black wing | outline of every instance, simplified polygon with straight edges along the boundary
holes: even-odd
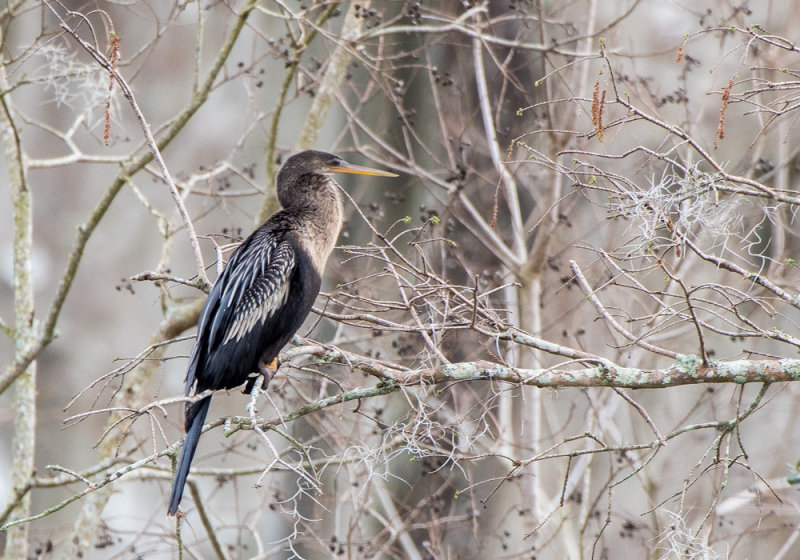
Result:
[[[190,395],[193,389],[199,392],[208,389],[230,388],[244,383],[249,373],[257,371],[258,361],[266,354],[277,353],[294,331],[285,330],[286,303],[292,288],[297,261],[293,245],[268,226],[257,229],[234,253],[209,295],[199,321],[197,338],[192,353],[186,379],[186,396]],[[212,396],[208,396],[199,401],[187,405],[185,417],[186,436],[176,471],[167,515],[176,515]]]
[[[281,235],[266,228],[257,230],[236,251],[213,287],[200,318],[197,337],[187,373],[186,394],[190,394],[196,382],[195,390],[233,388],[245,382],[249,374],[257,371],[258,362],[273,343],[271,333],[280,334],[275,322],[280,320],[290,294],[297,260],[293,245]]]

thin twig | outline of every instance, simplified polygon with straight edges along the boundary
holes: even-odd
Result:
[[[678,358],[679,353],[654,345],[646,341],[642,337],[637,337],[620,325],[609,313],[600,301],[584,276],[580,268],[576,262],[571,260],[570,267],[578,282],[582,289],[596,309],[604,319],[606,323],[628,340],[633,343],[649,351],[676,359]]]
[[[114,64],[110,61],[92,45],[85,41],[61,19],[61,27],[69,34],[105,69],[114,77],[132,108],[142,128],[146,143],[158,165],[164,180],[177,207],[190,241],[194,256],[197,275],[201,284],[207,289],[210,285],[205,270],[205,266],[198,240],[191,218],[182,198],[174,182],[156,141],[151,132],[150,126],[141,110],[131,89]]]
[[[613,387],[614,392],[635,408],[645,421],[648,424],[658,440],[662,445],[666,445],[666,441],[649,415],[642,405],[641,405],[619,388]]]

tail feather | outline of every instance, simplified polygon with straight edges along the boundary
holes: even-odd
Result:
[[[176,470],[167,514],[172,517],[177,513],[191,465],[208,411],[212,396],[208,396],[189,406],[186,412],[186,435]]]

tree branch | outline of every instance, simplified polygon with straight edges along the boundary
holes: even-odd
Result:
[[[0,95],[0,120],[12,209],[14,312],[15,317],[14,340],[14,359],[17,364],[35,342],[36,336],[33,266],[32,260],[33,244],[33,206],[32,195],[28,181],[19,131],[13,118],[7,95]],[[12,514],[21,517],[28,516],[30,509],[30,496],[26,493],[20,496],[13,489],[23,487],[33,474],[34,468],[37,414],[36,400],[36,362],[29,361],[13,380],[15,387],[12,404],[14,412],[12,447],[11,489],[5,508],[14,510]],[[6,536],[4,559],[12,560],[24,560],[28,557],[29,543],[27,525],[10,530]],[[8,90],[5,60],[0,53],[0,91]],[[0,29],[0,45],[3,41],[3,33]]]

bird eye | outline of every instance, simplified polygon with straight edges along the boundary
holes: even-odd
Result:
[[[337,157],[337,158],[334,159],[331,164],[332,167],[336,167],[341,166],[342,162],[343,163],[341,159]]]

